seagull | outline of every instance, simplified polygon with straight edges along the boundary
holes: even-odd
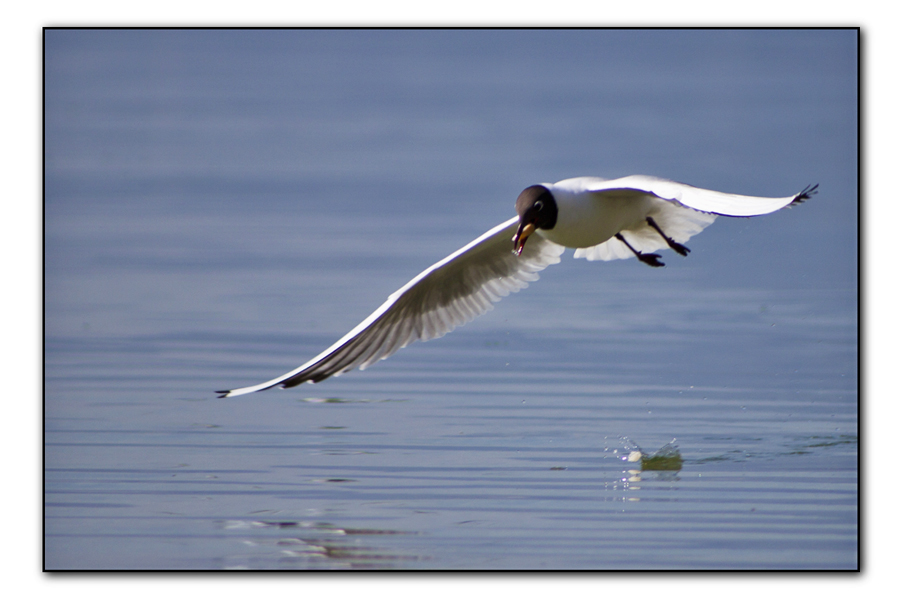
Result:
[[[684,257],[691,251],[682,244],[711,224],[717,216],[744,217],[763,215],[807,200],[817,191],[818,183],[792,196],[780,198],[756,197],[717,192],[651,176],[635,175],[611,180],[594,177],[579,177],[531,186],[522,191],[516,202],[517,216],[503,222],[418,275],[394,293],[366,319],[322,353],[287,374],[253,386],[215,392],[222,398],[238,396],[276,387],[289,388],[308,382],[315,383],[356,368],[362,370],[413,342],[440,337],[492,309],[495,302],[538,279],[538,271],[558,262],[565,248],[575,248],[574,258],[606,261],[634,257],[651,267],[663,267],[660,255],[652,252],[667,247]]]

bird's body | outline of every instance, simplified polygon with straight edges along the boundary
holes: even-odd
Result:
[[[645,218],[653,209],[652,198],[645,193],[629,189],[614,190],[606,193],[591,192],[585,189],[594,178],[578,178],[563,181],[552,185],[542,184],[552,192],[557,204],[559,213],[557,224],[552,230],[538,229],[538,234],[553,242],[569,248],[583,248],[595,246],[608,240],[621,231],[633,229],[643,224]]]
[[[538,279],[537,272],[558,261],[565,248],[576,248],[575,257],[591,260],[614,260],[633,256],[652,266],[664,266],[653,251],[667,247],[686,257],[689,250],[681,244],[713,222],[717,216],[752,216],[766,214],[808,198],[817,188],[808,188],[795,195],[782,198],[763,198],[721,193],[658,178],[639,175],[609,180],[586,176],[526,188],[515,203],[518,216],[499,225],[426,270],[389,297],[387,301],[359,325],[324,352],[285,375],[254,386],[217,392],[226,398],[275,387],[292,387],[308,381],[316,382],[355,368],[363,369],[412,342],[439,337],[491,309],[496,301]]]

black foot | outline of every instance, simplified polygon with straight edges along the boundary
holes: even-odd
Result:
[[[651,216],[646,218],[647,223],[657,231],[663,238],[666,241],[670,248],[682,256],[686,256],[690,251],[690,249],[683,245],[674,241],[674,240],[666,235]]]
[[[639,260],[644,263],[654,267],[662,267],[666,264],[660,261],[660,255],[656,254],[651,254],[637,253],[636,255]]]
[[[635,255],[640,261],[654,267],[661,267],[666,265],[659,260],[661,255],[655,254],[644,254],[634,249],[619,232],[615,236],[618,240],[625,244]]]
[[[686,256],[690,251],[690,249],[683,245],[679,243],[675,242],[671,240],[667,240],[668,244],[669,244],[670,248],[682,256]]]

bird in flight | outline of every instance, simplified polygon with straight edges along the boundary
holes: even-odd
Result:
[[[652,267],[665,266],[656,250],[668,248],[685,257],[690,250],[683,243],[712,223],[718,216],[747,217],[767,214],[811,198],[818,186],[808,187],[796,195],[780,198],[753,197],[711,191],[656,177],[637,175],[610,180],[593,177],[581,177],[527,187],[516,200],[517,216],[499,225],[425,270],[394,293],[370,316],[325,351],[287,374],[250,387],[218,391],[220,398],[236,396],[276,387],[289,388],[308,382],[318,382],[356,368],[363,369],[415,341],[440,337],[490,310],[496,301],[538,279],[537,272],[558,261],[565,248],[576,248],[574,256],[592,261],[636,258]]]

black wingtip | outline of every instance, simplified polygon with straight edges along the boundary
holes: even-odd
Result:
[[[218,390],[220,391],[216,391],[213,393],[219,394],[218,398],[225,398],[232,391],[230,390]]]
[[[806,200],[817,193],[817,189],[819,184],[817,184],[810,186],[808,186],[795,197],[790,204],[791,205],[803,203]]]

